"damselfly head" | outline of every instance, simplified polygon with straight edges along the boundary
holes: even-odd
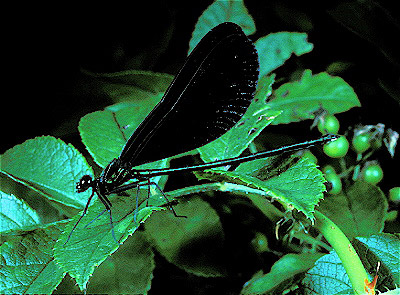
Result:
[[[89,175],[84,175],[77,184],[76,187],[77,192],[80,193],[85,191],[91,187],[93,186],[93,181],[91,176]]]

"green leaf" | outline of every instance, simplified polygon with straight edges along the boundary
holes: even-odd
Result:
[[[381,280],[378,277],[377,289],[382,291],[389,289],[391,290],[400,285],[400,234],[393,234],[395,235],[383,233],[378,235],[372,235],[368,237],[359,237],[354,242],[354,247],[361,257],[364,264],[368,271],[373,277],[376,273],[378,261],[381,263],[378,274]]]
[[[273,98],[269,101],[268,106],[274,110],[283,110],[282,114],[272,124],[283,124],[301,121],[307,119],[311,119],[315,117],[315,112],[322,107],[331,114],[339,113],[346,111],[355,106],[360,106],[360,103],[352,87],[345,82],[341,77],[333,77],[328,74],[323,72],[313,76],[310,70],[306,70],[303,75],[300,81],[292,82],[284,84],[275,91]]]
[[[353,290],[344,268],[341,264],[341,262],[339,258],[335,252],[324,256],[317,261],[315,266],[306,273],[306,278],[302,281],[303,289],[302,294],[334,295],[337,294],[353,294]]]
[[[321,202],[318,209],[340,227],[340,228],[346,235],[350,239],[357,236],[368,236],[372,234],[376,234],[381,232],[384,226],[385,217],[388,206],[387,200],[383,192],[376,186],[362,181],[358,181],[348,188],[344,193],[326,198]]]
[[[154,215],[146,221],[145,228],[145,232],[149,239],[156,248],[168,261],[189,272],[199,276],[213,277],[222,275],[226,273],[226,257],[224,251],[224,237],[221,223],[218,216],[214,210],[209,204],[199,198],[191,198],[190,202],[180,203],[174,207],[177,214],[187,216],[187,218],[177,218],[169,212],[162,212]]]
[[[77,194],[75,190],[76,183],[84,175],[92,175],[93,173],[91,168],[87,163],[84,157],[70,144],[65,144],[62,140],[47,136],[43,136],[28,140],[23,143],[12,148],[4,153],[1,157],[1,172],[6,175],[40,193],[50,200],[75,208],[83,208],[89,195],[86,193]]]
[[[68,272],[76,281],[81,290],[85,290],[89,279],[96,267],[102,263],[106,258],[117,250],[119,246],[113,238],[109,212],[104,209],[104,205],[97,200],[87,209],[89,210],[72,233],[73,228],[82,214],[82,212],[71,219],[57,242],[55,249],[55,256],[58,262],[64,270]],[[148,186],[142,189],[136,188],[126,191],[129,196],[107,196],[112,204],[112,213],[113,227],[116,239],[119,243],[123,243],[127,238],[135,232],[139,225],[145,221],[153,211],[159,211],[163,209],[155,206],[163,206],[167,201],[161,193],[156,190],[154,186],[150,186],[150,197]],[[164,159],[159,161],[139,166],[144,169],[151,168],[162,168],[167,166],[168,159]],[[158,184],[162,190],[165,180],[165,176],[152,177],[152,181]],[[170,197],[168,201],[173,201]],[[76,252],[81,254],[76,256]],[[148,205],[154,207],[145,207]],[[74,259],[70,259],[73,255]]]
[[[133,70],[129,70],[125,71],[112,73],[93,73],[86,71],[83,73],[87,75],[87,81],[85,81],[85,87],[90,89],[95,92],[97,91],[99,96],[105,94],[117,102],[126,101],[142,101],[153,98],[151,97],[162,95],[173,80],[173,76],[167,74]]]
[[[79,129],[83,142],[96,163],[103,168],[109,164],[113,159],[118,157],[127,140],[149,113],[161,99],[163,95],[155,95],[150,99],[143,101],[122,103],[109,107],[103,111],[98,111],[85,115],[81,120],[79,124]]]
[[[27,226],[36,225],[40,225],[40,220],[38,214],[24,201],[19,199],[12,195],[9,195],[0,191],[0,232],[4,232],[14,230],[20,230]]]
[[[279,201],[289,208],[303,212],[308,219],[314,220],[313,214],[315,207],[323,197],[323,192],[326,190],[324,184],[325,180],[320,170],[316,169],[316,164],[305,158],[289,157],[281,166],[276,169],[270,169],[269,166],[271,159],[261,159],[242,164],[234,171],[209,170],[203,173],[198,173],[202,178],[235,183],[242,184],[265,191],[270,197]]]
[[[281,111],[269,110],[265,102],[265,98],[271,94],[274,77],[272,76],[262,80],[262,86],[260,86],[258,92],[248,108],[246,112],[239,122],[231,129],[221,137],[198,149],[201,157],[204,162],[209,162],[239,156],[260,133],[268,125],[280,114]]]
[[[246,282],[242,290],[241,294],[281,294],[286,288],[294,283],[299,275],[313,267],[317,259],[321,258],[324,254],[314,253],[303,253],[301,254],[286,254],[273,265],[269,273],[266,274],[258,273],[250,280]]]
[[[292,54],[296,54],[298,56],[312,51],[313,47],[312,43],[307,42],[307,33],[287,32],[280,32],[276,33],[273,33],[259,39],[255,43],[255,45],[259,55],[260,69],[260,77],[268,74],[285,63],[285,61],[290,58]]]
[[[65,222],[58,222],[39,229],[23,232],[19,235],[7,236],[2,236],[5,240],[0,247],[0,293],[5,294],[51,294],[61,281],[65,274],[54,260],[53,253],[53,247],[56,240],[63,228]]]
[[[400,295],[400,288],[398,288],[385,292],[380,293],[380,295]]]
[[[238,24],[242,28],[246,35],[252,34],[256,31],[254,21],[251,16],[248,12],[242,0],[230,0],[226,1],[216,1],[207,8],[199,18],[192,35],[192,37],[189,43],[189,54],[199,42],[211,29],[224,22],[232,22]]]
[[[378,280],[377,289],[382,292],[388,289],[394,289],[396,284],[400,283],[399,271],[400,243],[400,239],[398,235],[380,234],[365,238],[359,238],[360,242],[355,242],[353,246],[363,251],[357,251],[364,265],[370,271],[370,282],[376,274],[377,261],[381,262],[380,270],[378,273]],[[333,250],[331,253],[324,256],[316,262],[316,264],[311,270],[307,272],[306,276],[302,283],[305,289],[303,294],[325,294],[329,295],[338,294],[352,294],[353,292],[347,275],[336,253]],[[374,265],[370,265],[371,261],[375,261]],[[361,248],[360,243],[361,242],[364,249]]]
[[[95,271],[88,286],[88,294],[145,294],[149,291],[155,265],[154,260],[154,254],[150,245],[145,239],[145,235],[141,232],[137,232],[120,247],[116,253],[106,259]]]
[[[76,229],[71,233],[73,228],[80,217],[81,213],[71,219],[60,236],[54,248],[54,255],[57,262],[63,270],[69,273],[76,281],[81,290],[85,290],[89,279],[97,266],[118,249],[120,245],[117,244],[112,235],[112,228],[110,222],[110,216],[108,212],[104,210],[104,205],[98,201],[89,207],[87,214],[83,217]],[[158,211],[163,209],[159,207],[145,207],[147,196],[147,188],[139,192],[139,207],[136,212],[136,199],[133,197],[113,197],[109,199],[113,205],[112,212],[113,227],[116,239],[119,243],[123,243],[127,238],[135,232],[139,225],[147,219],[153,211]]]
[[[271,195],[272,197],[282,201],[291,208],[293,208],[304,213],[307,218],[314,220],[313,214],[315,207],[323,197],[323,193],[326,189],[324,185],[325,180],[320,170],[318,170],[316,164],[305,158],[300,158],[299,162],[282,173],[265,181],[262,185],[267,189],[273,191]]]

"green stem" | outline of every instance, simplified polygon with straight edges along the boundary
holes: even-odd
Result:
[[[187,187],[179,189],[166,193],[167,197],[170,199],[201,192],[216,191],[230,192],[240,194],[245,194],[260,211],[271,221],[276,223],[284,217],[284,213],[274,206],[269,199],[270,196],[262,190],[251,188],[247,186],[225,182],[226,183],[215,182],[217,183],[209,183]],[[317,245],[330,251],[330,247],[321,241],[314,238],[306,234],[296,233],[295,236],[308,242],[313,245]]]
[[[363,266],[353,246],[343,232],[330,219],[318,211],[315,212],[316,222],[315,227],[319,230],[334,249],[338,255],[348,275],[355,294],[365,294],[364,287],[365,281],[363,280],[368,279],[368,275]],[[200,192],[215,191],[230,192],[248,195],[254,204],[270,214],[272,213],[276,219],[283,213],[281,212],[274,212],[267,208],[267,204],[273,206],[264,197],[269,196],[264,191],[237,184],[216,182],[214,183],[209,183],[187,187],[166,193],[168,198],[175,198]]]
[[[201,192],[215,191],[228,192],[243,194],[255,194],[263,196],[268,196],[268,194],[262,190],[258,189],[251,188],[247,186],[225,182],[224,183],[218,182],[213,183],[209,183],[198,185],[191,186],[176,190],[172,191],[166,193],[167,197],[172,199],[183,196]]]
[[[354,169],[352,180],[355,181],[358,179],[361,166],[360,164],[357,164]],[[361,163],[360,162],[362,159],[362,155],[363,154],[359,153],[357,155],[357,163]]]
[[[344,159],[345,158],[340,158],[339,161],[339,163],[341,171],[347,171],[346,162]]]
[[[244,195],[250,199],[256,207],[260,209],[268,218],[274,222],[278,221],[283,217],[283,213],[273,205],[269,199],[270,196],[263,190],[248,187],[248,186],[226,182],[223,183],[219,182],[209,183],[187,187],[179,189],[166,193],[168,199],[172,199],[183,196],[201,192],[215,191],[228,192]]]
[[[365,294],[364,286],[366,278],[368,281],[368,275],[360,259],[351,243],[346,236],[333,221],[317,210],[315,213],[316,221],[315,226],[324,236],[334,249],[341,261],[345,269],[350,281],[352,285],[353,290],[355,294]]]

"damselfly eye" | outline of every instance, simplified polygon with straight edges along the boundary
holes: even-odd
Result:
[[[84,175],[77,184],[76,187],[77,192],[80,193],[85,191],[89,188],[92,187],[92,177],[89,175]]]

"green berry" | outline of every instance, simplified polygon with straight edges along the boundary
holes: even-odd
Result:
[[[354,137],[353,136],[352,143],[353,147],[356,152],[360,154],[361,153],[365,152],[366,150],[370,148],[371,144],[370,143],[370,135],[365,133],[366,134],[361,134]]]
[[[333,194],[337,194],[341,192],[342,190],[342,185],[340,177],[337,175],[333,167],[329,165],[328,165],[323,168],[323,173],[324,171],[326,180],[330,182],[332,186],[332,187],[329,192],[329,193]]]
[[[333,115],[326,115],[326,116],[320,119],[318,123],[318,130],[323,134],[329,133],[333,134],[337,134],[338,130],[339,130],[340,124],[337,118]]]
[[[322,170],[326,175],[329,174],[336,174],[336,172],[334,168],[332,168],[334,167],[330,165],[326,165]]]
[[[400,202],[400,187],[395,187],[389,190],[389,200],[393,201],[394,202]]]
[[[332,175],[326,175],[326,180],[330,182],[332,186],[332,187],[329,192],[329,193],[334,194],[339,194],[342,190],[342,185],[341,180],[339,177]]]
[[[387,212],[386,215],[386,221],[395,221],[398,215],[398,211],[394,210]]]
[[[324,145],[323,149],[325,154],[330,157],[333,158],[339,158],[343,157],[347,154],[349,147],[349,143],[346,137],[342,136],[337,139],[336,140],[331,142]]]
[[[377,164],[374,164],[367,167],[363,170],[363,177],[365,181],[370,183],[372,184],[376,184],[380,182],[383,178],[383,171],[381,167]]]

